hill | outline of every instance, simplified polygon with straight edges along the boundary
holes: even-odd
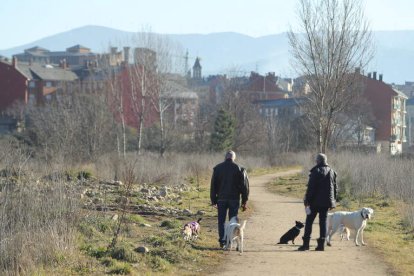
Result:
[[[275,34],[256,38],[237,33],[227,32],[223,33],[199,34],[173,34],[169,35],[173,40],[181,44],[184,49],[188,49],[190,57],[190,67],[196,56],[202,57],[203,75],[223,73],[236,69],[242,73],[247,73],[253,70],[261,73],[270,71],[282,76],[291,76],[295,75],[289,63],[289,47],[286,33]],[[370,71],[377,71],[384,75],[384,81],[389,82],[402,83],[406,81],[414,80],[414,73],[411,68],[414,61],[414,50],[411,46],[414,42],[414,31],[408,30],[406,31],[382,31],[374,32],[376,43],[376,55],[371,65]],[[0,50],[0,55],[8,57],[22,52],[26,49],[37,45],[55,51],[62,50],[76,44],[81,44],[91,48],[94,52],[102,52],[107,51],[109,45],[120,46],[132,46],[136,33],[123,31],[100,26],[85,26],[57,34],[10,49]]]

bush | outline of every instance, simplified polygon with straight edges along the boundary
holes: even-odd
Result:
[[[169,269],[170,265],[167,261],[162,258],[158,256],[151,256],[150,262],[151,266],[151,268],[155,271],[165,272]]]
[[[120,274],[122,275],[131,274],[132,269],[130,265],[126,263],[123,263],[117,262],[111,266],[109,270],[109,273],[114,274]]]
[[[107,248],[105,247],[94,247],[91,245],[89,245],[84,248],[83,248],[89,256],[97,258],[101,258],[107,256]]]
[[[165,220],[161,222],[160,226],[163,227],[167,228],[168,229],[178,229],[182,227],[181,222],[177,220],[173,219],[175,220]]]
[[[84,171],[82,170],[77,173],[76,178],[79,180],[88,180],[92,179],[93,175],[92,172],[88,171]]]
[[[111,257],[117,260],[124,261],[132,263],[136,263],[137,261],[137,259],[136,254],[124,247],[116,247],[112,249],[110,253]]]

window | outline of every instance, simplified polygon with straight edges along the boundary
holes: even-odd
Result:
[[[34,81],[30,81],[29,84],[29,88],[35,88],[35,82]]]
[[[48,81],[47,81],[45,85],[47,87],[52,87],[52,82]]]

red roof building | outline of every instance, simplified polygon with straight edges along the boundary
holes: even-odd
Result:
[[[370,74],[365,78],[365,85],[364,96],[371,104],[372,111],[375,118],[375,140],[380,143],[383,150],[389,149],[391,154],[398,154],[402,152],[402,144],[406,142],[406,104],[407,96],[403,93],[393,88],[382,81],[382,74],[377,81],[376,76],[376,72],[374,72],[372,79]]]

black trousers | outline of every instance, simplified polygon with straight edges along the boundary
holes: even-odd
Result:
[[[240,201],[238,200],[219,200],[217,204],[218,210],[218,223],[219,241],[220,243],[224,243],[224,235],[225,229],[224,229],[227,213],[228,213],[229,220],[233,217],[238,215],[238,210],[240,206]]]
[[[326,222],[328,210],[329,209],[328,207],[324,207],[310,206],[311,212],[309,216],[308,214],[306,218],[305,229],[304,238],[310,238],[311,236],[312,230],[312,226],[317,214],[319,214],[320,239],[321,238],[325,238],[327,229],[326,228]]]

